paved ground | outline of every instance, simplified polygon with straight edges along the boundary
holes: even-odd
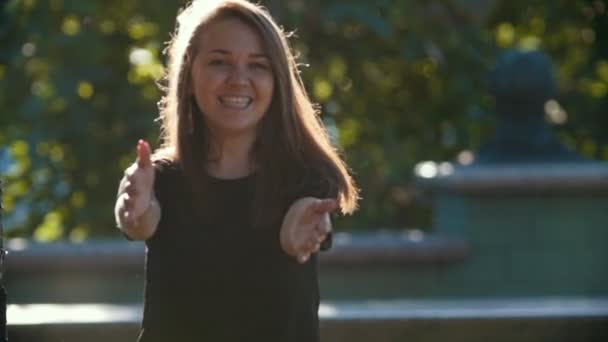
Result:
[[[404,341],[431,342],[447,341],[454,342],[608,342],[608,298],[527,298],[529,299],[416,300],[323,302],[319,310],[322,342],[400,342]],[[132,342],[136,340],[141,319],[142,305],[91,304],[45,304],[9,305],[7,313],[9,338],[10,342],[103,342]]]
[[[486,300],[482,299],[466,300],[413,300],[338,302],[325,302],[321,304],[319,315],[322,320],[338,320],[411,319],[473,319],[563,317],[608,317],[608,298],[593,299],[579,298],[543,298],[541,299],[518,299]],[[80,323],[140,322],[142,309],[141,305],[77,304],[28,304],[24,305],[8,305],[7,320],[9,325]]]

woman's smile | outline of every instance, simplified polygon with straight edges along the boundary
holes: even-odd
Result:
[[[247,109],[253,100],[251,97],[247,96],[229,95],[224,96],[220,96],[218,99],[223,105],[229,109],[239,110],[243,110]]]

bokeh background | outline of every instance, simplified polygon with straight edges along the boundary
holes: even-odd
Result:
[[[590,159],[608,160],[608,2],[604,0],[374,0],[262,0],[286,30],[295,32],[291,42],[299,54],[304,79],[312,97],[322,106],[323,118],[344,151],[362,191],[361,209],[356,215],[338,220],[338,229],[360,230],[384,228],[395,229],[430,227],[430,206],[412,184],[414,164],[424,160],[449,160],[464,164],[471,163],[480,144],[491,135],[494,124],[494,103],[487,91],[486,78],[498,55],[506,48],[541,49],[554,60],[559,94],[546,108],[546,117],[562,142]],[[163,49],[174,27],[174,18],[184,0],[117,0],[95,1],[67,0],[0,0],[0,174],[4,178],[5,236],[30,238],[43,242],[66,240],[77,242],[97,237],[117,237],[113,216],[116,187],[124,169],[134,160],[136,140],[146,138],[158,147],[157,103],[161,95],[155,83],[163,75]]]

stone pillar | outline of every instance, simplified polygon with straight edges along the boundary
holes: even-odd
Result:
[[[497,124],[495,136],[477,151],[470,166],[448,163],[423,162],[416,166],[416,181],[433,195],[433,225],[436,232],[468,239],[472,255],[468,261],[447,271],[445,278],[454,288],[447,294],[469,296],[608,296],[608,163],[586,160],[557,141],[545,119],[545,105],[556,93],[550,60],[540,52],[509,51],[503,55],[492,74],[490,90],[496,100]]]

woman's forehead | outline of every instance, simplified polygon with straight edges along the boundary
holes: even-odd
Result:
[[[262,37],[256,28],[240,19],[236,18],[221,18],[212,21],[208,24],[204,26],[196,42],[200,47],[202,52],[213,52],[221,51],[229,53],[236,52],[247,52],[248,54],[265,55],[266,51],[265,45]]]

